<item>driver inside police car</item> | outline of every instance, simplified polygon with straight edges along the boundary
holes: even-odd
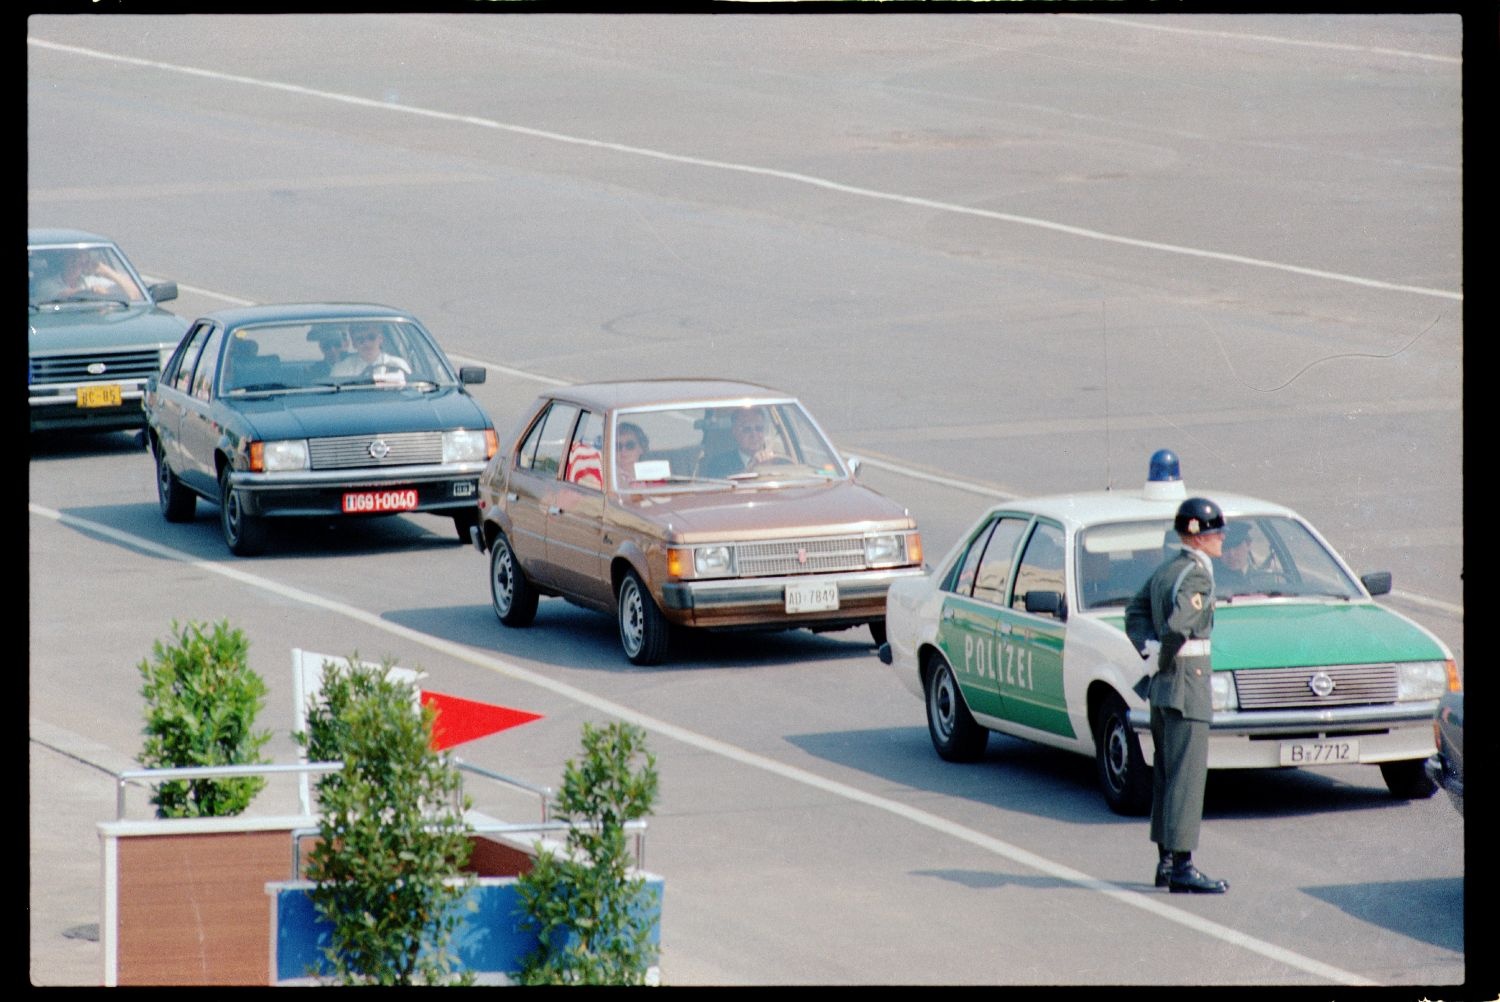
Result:
[[[383,325],[371,323],[358,323],[350,326],[349,335],[356,354],[345,357],[334,365],[331,375],[337,377],[346,377],[368,375],[376,381],[404,382],[405,376],[411,373],[411,367],[403,358],[384,352],[384,336]]]

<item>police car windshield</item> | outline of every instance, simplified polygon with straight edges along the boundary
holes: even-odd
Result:
[[[1310,597],[1349,600],[1361,597],[1361,589],[1332,554],[1302,522],[1286,516],[1231,516],[1222,556],[1214,561],[1216,598],[1227,603],[1296,597]],[[1123,607],[1162,561],[1182,547],[1169,519],[1156,521],[1121,523],[1091,527],[1078,533],[1077,554],[1080,601],[1085,609]]]

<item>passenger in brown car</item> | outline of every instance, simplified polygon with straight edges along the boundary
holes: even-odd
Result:
[[[649,449],[649,441],[643,430],[637,425],[631,422],[620,422],[617,427],[615,441],[615,454],[619,472],[619,481],[636,481],[635,464],[640,461]]]

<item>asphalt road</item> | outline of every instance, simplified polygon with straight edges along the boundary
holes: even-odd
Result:
[[[503,427],[549,382],[665,374],[738,376],[799,393],[843,450],[867,457],[866,479],[916,512],[935,561],[986,504],[1009,495],[1138,484],[1155,448],[1178,451],[1190,489],[1245,491],[1297,507],[1361,570],[1394,571],[1393,605],[1435,630],[1464,662],[1461,24],[1455,16],[378,16],[31,18],[28,22],[28,200],[31,225],[75,225],[114,235],[144,272],[180,282],[184,315],[238,302],[369,299],[413,309],[456,358],[491,368],[479,399]],[[265,559],[229,559],[209,504],[189,526],[160,519],[147,456],[116,436],[33,442],[28,490],[33,984],[87,984],[98,868],[91,822],[113,818],[113,788],[96,797],[100,773],[140,748],[137,664],[174,620],[229,618],[251,637],[252,663],[270,684],[271,755],[291,760],[290,647],[395,659],[428,672],[431,689],[541,712],[545,719],[467,747],[473,762],[546,786],[557,783],[584,721],[624,716],[648,727],[663,779],[646,861],[667,879],[662,970],[669,985],[844,984],[1451,986],[1473,980],[1484,960],[1466,953],[1464,823],[1444,800],[1391,802],[1375,768],[1214,775],[1200,859],[1234,886],[1222,900],[1153,894],[1145,822],[1111,816],[1094,790],[1091,762],[999,738],[976,767],[942,764],[929,748],[921,707],[876,659],[865,632],[701,639],[658,670],[628,667],[605,618],[549,600],[531,630],[505,631],[489,611],[483,559],[433,517],[295,527]]]

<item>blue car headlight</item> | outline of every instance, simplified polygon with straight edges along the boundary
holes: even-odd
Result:
[[[471,430],[462,429],[443,432],[442,441],[442,462],[447,463],[470,462],[481,462],[487,459],[487,438],[484,430]]]

